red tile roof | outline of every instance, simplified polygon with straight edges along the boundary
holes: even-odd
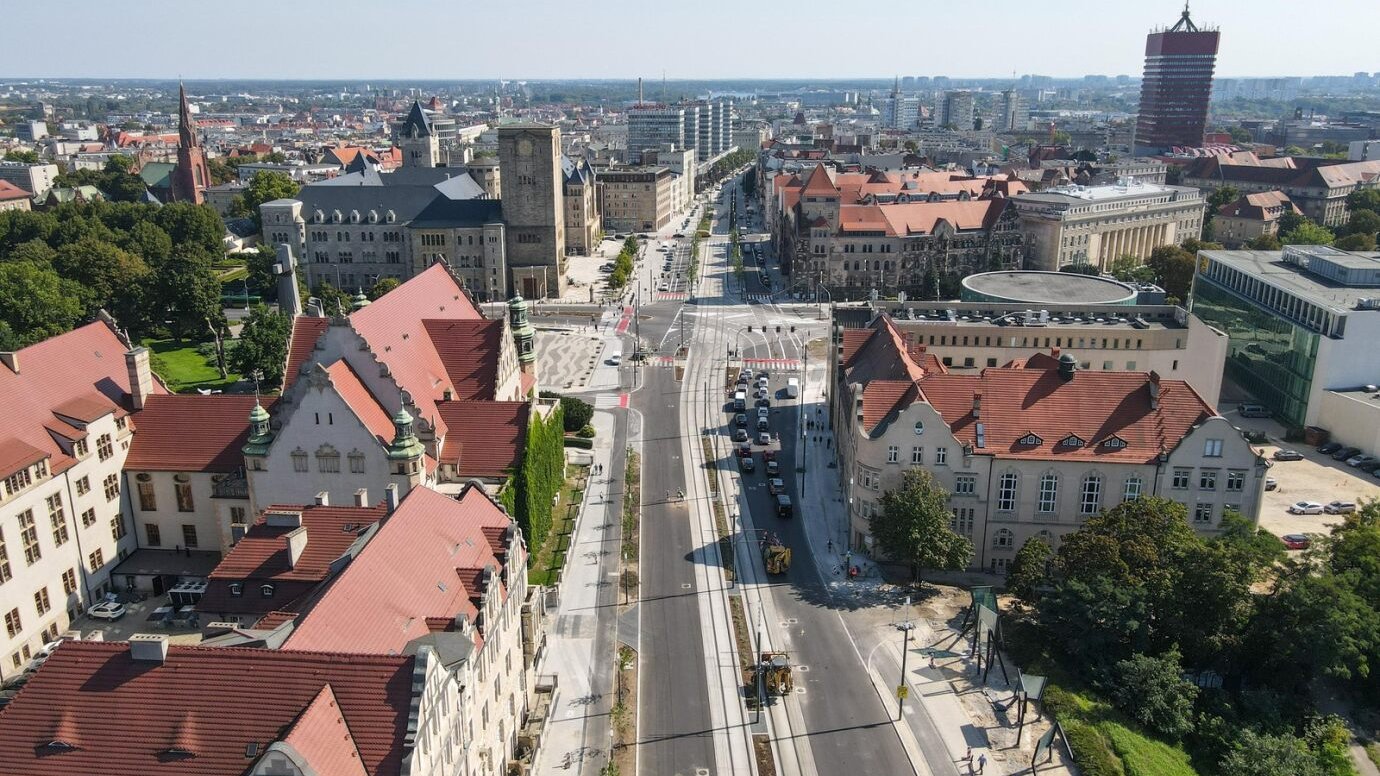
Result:
[[[427,618],[467,615],[473,623],[478,613],[471,599],[480,592],[466,587],[457,570],[493,566],[497,573],[503,568],[482,529],[509,527],[511,520],[479,487],[469,487],[456,500],[427,488],[413,488],[361,553],[342,571],[297,622],[296,628],[284,646],[289,649],[348,651],[373,654],[400,653],[407,643],[428,633]]]
[[[934,233],[940,221],[946,221],[958,231],[978,230],[990,226],[1007,206],[1008,201],[1004,199],[984,200],[919,202],[873,205],[845,205],[840,208],[840,231],[880,231],[889,236],[902,236]]]
[[[0,180],[0,201],[7,201],[32,198],[33,194],[10,182],[5,180]]]
[[[329,327],[329,320],[325,318],[298,316],[293,319],[293,328],[290,336],[286,370],[284,374],[284,393],[295,382],[303,365],[308,362],[316,343]]]
[[[504,325],[503,320],[438,320],[430,319],[421,322],[444,368],[454,391],[454,399],[461,400],[493,399],[497,391],[498,365],[501,354]]]
[[[319,773],[334,776],[367,776],[349,724],[340,712],[338,702],[330,685],[325,685],[297,720],[284,738],[284,742],[289,745]]]
[[[245,754],[252,743],[259,755],[286,735],[317,773],[397,776],[402,770],[412,690],[413,658],[378,655],[348,655],[255,649],[170,646],[163,664],[133,661],[124,642],[65,641],[0,715],[0,758],[5,776],[159,776],[231,776],[245,773],[257,760]],[[363,770],[342,769],[346,728]],[[321,714],[333,696],[336,705],[331,715]],[[168,751],[175,747],[188,749],[184,754]],[[312,706],[326,698],[324,709]]]
[[[302,512],[301,525],[306,529],[307,543],[295,566],[290,566],[285,536],[295,528],[268,525],[264,517],[260,517],[210,574],[208,588],[198,610],[211,614],[234,613],[267,613],[293,604],[327,578],[331,564],[345,554],[365,530],[387,515],[384,507],[342,507],[309,505],[304,507],[270,507],[269,511],[288,509]],[[273,597],[264,597],[258,587],[265,583],[273,583],[275,588]],[[229,586],[231,582],[243,583],[242,595],[231,596]]]
[[[820,196],[836,196],[838,191],[831,177],[830,171],[825,164],[817,164],[809,174],[805,181],[802,194]]]
[[[331,364],[326,370],[335,389],[367,429],[385,446],[393,440],[395,432],[391,416],[371,392],[348,362],[342,359]]]
[[[123,355],[127,349],[107,323],[97,321],[22,349],[16,355],[20,369],[19,374],[0,364],[0,406],[4,407],[4,424],[0,428],[0,447],[12,440],[19,440],[46,453],[53,458],[49,469],[60,470],[71,462],[45,426],[55,420],[54,409],[76,399],[100,401],[119,416],[124,416],[130,383]],[[153,393],[166,393],[166,389],[155,378]],[[8,476],[13,471],[0,471],[0,477]]]
[[[525,402],[473,401],[452,401],[439,403],[440,416],[449,428],[444,445],[442,463],[457,466],[458,477],[500,477],[520,464],[531,406]]]
[[[135,414],[136,431],[124,468],[131,470],[193,472],[234,472],[243,466],[242,448],[249,434],[249,414],[255,403],[254,395],[160,395],[149,397],[143,409]]]
[[[115,411],[105,396],[94,391],[86,395],[74,397],[54,407],[52,412],[62,418],[74,420],[84,424],[88,424],[108,415]]]

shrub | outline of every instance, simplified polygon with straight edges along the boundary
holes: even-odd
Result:
[[[1183,679],[1177,651],[1172,650],[1159,657],[1137,654],[1116,664],[1117,681],[1113,693],[1115,702],[1133,718],[1147,727],[1172,739],[1179,739],[1192,729],[1194,704],[1199,688]]]
[[[1078,721],[1060,722],[1083,776],[1126,776],[1121,763],[1111,751],[1106,740],[1096,728],[1089,724]]]
[[[564,446],[569,448],[584,449],[592,449],[594,440],[590,439],[577,437],[564,437]]]
[[[577,437],[585,439],[593,439],[596,435],[596,431],[592,425],[586,424],[575,433]]]

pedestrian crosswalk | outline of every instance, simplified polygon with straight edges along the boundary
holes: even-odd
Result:
[[[749,304],[773,304],[775,300],[772,294],[747,294],[747,300]]]
[[[594,408],[599,409],[626,408],[628,405],[628,394],[624,393],[618,394],[605,394],[596,395],[594,402]]]
[[[802,363],[800,359],[755,359],[749,358],[742,361],[744,366],[753,368],[780,371],[800,371],[802,367]]]
[[[662,367],[670,367],[676,365],[676,358],[672,356],[654,356],[651,360],[653,366]]]
[[[689,294],[686,292],[657,292],[654,298],[658,301],[683,301],[689,298]]]

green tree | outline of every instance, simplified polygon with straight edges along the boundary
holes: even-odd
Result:
[[[39,161],[39,156],[35,151],[23,149],[13,149],[6,152],[3,160],[31,164],[37,164]]]
[[[1157,657],[1138,654],[1117,663],[1115,671],[1116,679],[1112,693],[1115,702],[1133,718],[1147,727],[1173,740],[1181,738],[1192,729],[1194,704],[1198,691],[1197,687],[1183,679],[1178,653],[1173,649]]]
[[[1108,272],[1118,280],[1125,282],[1152,282],[1155,278],[1155,271],[1143,263],[1137,257],[1130,255],[1124,255],[1113,259],[1108,268]]]
[[[1368,210],[1373,212],[1380,213],[1380,188],[1355,189],[1347,198],[1347,204],[1350,210],[1354,211],[1361,210]]]
[[[577,432],[591,421],[594,410],[592,405],[576,397],[566,396],[550,391],[543,391],[539,394],[545,398],[559,398],[564,421],[564,431],[568,433]]]
[[[312,295],[320,301],[323,313],[328,316],[344,315],[350,312],[353,302],[352,295],[346,291],[335,288],[329,281],[321,280]]]
[[[1234,776],[1326,776],[1313,754],[1309,752],[1304,742],[1291,736],[1262,734],[1248,728],[1241,730],[1233,748],[1223,756],[1219,764],[1219,773]]]
[[[283,380],[287,354],[287,346],[292,324],[289,317],[260,304],[255,306],[246,320],[236,343],[229,353],[229,364],[232,369],[242,375],[251,376],[258,369],[262,374],[262,386],[280,386]]]
[[[42,240],[34,239],[20,244],[6,254],[0,254],[0,258],[6,261],[21,262],[29,262],[41,266],[50,266],[58,253]]]
[[[380,277],[371,288],[368,293],[370,300],[376,300],[399,286],[401,283],[399,279],[391,277]]]
[[[1241,144],[1253,143],[1253,137],[1248,129],[1238,126],[1228,128],[1228,132],[1231,136],[1234,143]]]
[[[960,570],[966,567],[973,555],[972,541],[950,529],[952,511],[948,504],[949,495],[925,469],[913,468],[904,472],[900,488],[885,492],[880,499],[881,512],[872,521],[872,532],[882,552],[891,559],[910,564],[914,581],[920,581],[920,569]]]
[[[1102,273],[1096,265],[1089,263],[1075,263],[1065,265],[1059,268],[1060,272],[1085,275],[1096,276]]]
[[[57,251],[53,263],[54,269],[64,277],[79,282],[85,290],[82,300],[88,315],[93,315],[101,308],[107,309],[125,326],[137,329],[142,328],[136,318],[142,314],[138,291],[147,280],[149,268],[141,258],[110,243],[94,240],[84,240],[77,243],[66,245]]]
[[[1154,273],[1160,284],[1169,295],[1182,299],[1186,297],[1190,291],[1196,266],[1196,255],[1180,247],[1171,245],[1154,248],[1145,263]]]
[[[1380,231],[1380,215],[1371,210],[1360,209],[1352,211],[1347,224],[1344,229],[1344,234],[1361,234],[1373,237]]]
[[[121,247],[140,257],[146,262],[153,264],[159,263],[172,254],[172,240],[166,232],[150,220],[142,220],[132,225]]]
[[[1272,595],[1261,600],[1258,614],[1254,619],[1248,654],[1257,662],[1257,674],[1266,677],[1282,673],[1301,684],[1311,677],[1321,675],[1343,680],[1370,679],[1373,666],[1380,655],[1380,618],[1373,603],[1361,596],[1348,576],[1327,572],[1317,573],[1306,563],[1287,563]]]
[[[1277,231],[1281,235],[1294,230],[1304,223],[1310,222],[1308,218],[1301,213],[1291,210],[1286,210],[1279,218],[1277,224]]]
[[[1376,249],[1377,243],[1375,234],[1357,233],[1352,233],[1337,239],[1333,245],[1338,249],[1352,251],[1372,251]]]
[[[1209,215],[1215,215],[1220,208],[1237,200],[1240,196],[1240,192],[1236,187],[1229,185],[1225,185],[1217,188],[1209,197],[1208,202],[1209,207],[1208,211]]]
[[[1262,234],[1247,243],[1247,247],[1252,250],[1271,251],[1276,251],[1281,250],[1282,244],[1276,236],[1271,234]]]
[[[259,208],[263,203],[278,199],[296,197],[301,187],[286,173],[268,170],[263,170],[254,174],[242,195],[244,207],[256,224],[261,227],[261,216]]]
[[[28,345],[72,329],[80,319],[83,311],[81,299],[87,292],[78,282],[63,278],[51,268],[27,262],[11,262],[0,263],[0,321],[7,325],[12,335],[22,345]]]
[[[212,207],[185,203],[171,203],[158,208],[154,211],[153,221],[171,238],[174,253],[211,259],[217,259],[223,255],[224,224],[218,213]]]
[[[221,303],[221,285],[215,276],[208,259],[191,256],[174,256],[161,263],[151,275],[148,298],[158,311],[172,336],[179,342],[209,330],[213,336],[223,329],[224,321]]]
[[[264,301],[269,302],[277,301],[277,278],[272,269],[277,261],[276,249],[267,245],[260,245],[248,251],[243,251],[236,255],[243,257],[248,271],[247,283],[251,292],[257,292]]]
[[[1035,603],[1037,596],[1037,590],[1047,582],[1047,568],[1053,553],[1049,545],[1038,537],[1032,537],[1025,542],[1014,558],[1006,576],[1006,589],[1018,599],[1028,603]]]
[[[1281,241],[1287,245],[1331,245],[1335,239],[1333,233],[1325,227],[1321,226],[1310,221],[1305,221],[1286,233],[1281,233]]]

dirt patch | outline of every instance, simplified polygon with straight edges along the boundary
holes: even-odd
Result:
[[[625,489],[622,518],[622,551],[627,563],[635,563],[638,557],[640,536],[640,508],[641,504],[640,479],[640,456],[629,447],[626,454],[625,479]]]
[[[756,662],[753,657],[752,649],[747,636],[747,625],[745,611],[741,596],[732,594],[729,598],[735,641],[740,663],[743,687],[747,688],[752,686],[755,678],[753,667]]]
[[[618,773],[635,774],[636,762],[635,746],[637,739],[636,723],[637,719],[638,656],[634,649],[622,645],[617,652],[614,687],[615,703],[609,714],[613,728],[613,759]]]
[[[771,751],[770,740],[768,736],[761,734],[755,734],[753,739],[756,767],[758,776],[776,776],[775,762]]]

